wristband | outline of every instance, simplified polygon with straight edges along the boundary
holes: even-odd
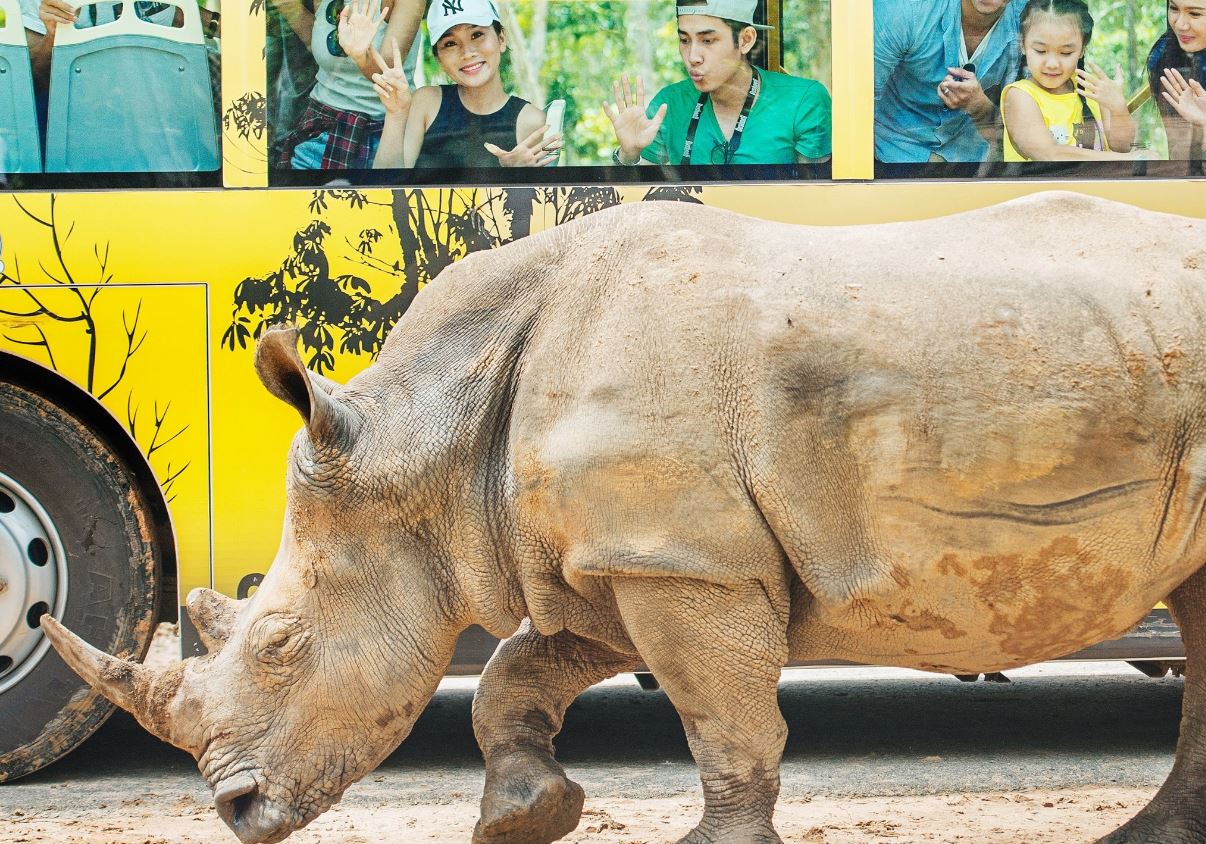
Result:
[[[621,157],[621,151],[619,147],[613,148],[612,159],[615,164],[622,166],[635,166],[639,163],[640,159],[636,162],[629,163],[622,160]]]

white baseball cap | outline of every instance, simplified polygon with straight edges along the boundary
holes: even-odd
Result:
[[[773,26],[754,23],[754,17],[759,0],[688,0],[688,2],[679,2],[676,7],[677,16],[702,15],[715,17],[750,26],[758,30],[771,30]]]
[[[501,22],[500,16],[492,0],[432,0],[426,18],[430,41],[434,45],[444,34],[457,25],[464,24],[479,26],[488,26],[495,22]]]

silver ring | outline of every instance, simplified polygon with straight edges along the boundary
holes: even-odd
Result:
[[[949,88],[945,85],[941,85],[940,88],[941,92],[945,95],[949,95]]]

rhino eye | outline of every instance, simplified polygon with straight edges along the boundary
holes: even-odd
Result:
[[[277,666],[287,666],[302,658],[309,649],[311,638],[311,633],[307,625],[299,618],[285,615],[275,614],[262,618],[256,625],[254,640],[256,644],[255,649],[255,656],[260,662]]]

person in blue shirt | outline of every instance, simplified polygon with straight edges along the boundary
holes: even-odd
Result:
[[[1000,132],[999,98],[1002,87],[1015,80],[1019,58],[1018,27],[1019,0],[874,0],[875,119],[875,151],[877,160],[888,163],[981,162],[996,154]]]

